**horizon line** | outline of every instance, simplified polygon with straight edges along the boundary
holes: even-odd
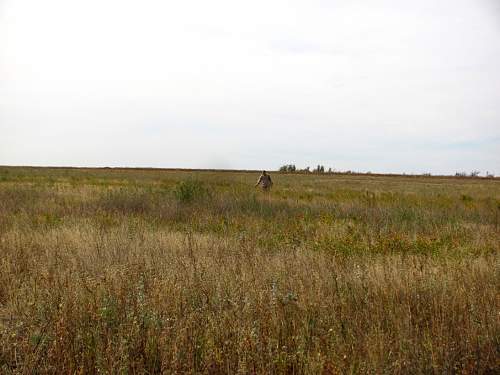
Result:
[[[138,167],[122,166],[56,166],[18,165],[0,165],[0,168],[10,168],[53,169],[85,169],[108,170],[124,170],[163,171],[198,172],[251,173],[259,173],[264,170],[275,173],[294,175],[346,175],[400,177],[429,177],[464,178],[469,179],[473,178],[492,179],[500,179],[500,176],[493,175],[473,175],[465,174],[461,175],[455,174],[433,174],[429,172],[416,173],[378,172],[362,172],[349,170],[343,171],[333,170],[330,172],[315,172],[314,170],[298,169],[295,171],[281,171],[274,169],[237,169],[215,168],[194,168],[172,167],[146,167],[142,166]]]

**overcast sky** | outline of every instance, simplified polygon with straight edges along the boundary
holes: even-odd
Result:
[[[500,173],[500,0],[353,0],[253,1],[53,0],[0,0],[0,165],[117,166],[274,169],[290,162],[302,167],[320,164],[340,170],[383,172],[447,173],[476,170]]]

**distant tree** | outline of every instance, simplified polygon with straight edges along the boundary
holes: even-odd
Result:
[[[324,173],[324,166],[318,164],[316,168],[316,169],[313,170],[313,172],[318,173]]]
[[[296,166],[294,164],[290,164],[288,165],[284,165],[279,168],[279,171],[282,172],[295,172],[296,170]]]
[[[456,172],[455,176],[459,177],[463,177],[467,176],[467,173],[465,172]]]
[[[480,172],[480,171],[475,170],[470,173],[470,177],[475,177],[479,176]]]

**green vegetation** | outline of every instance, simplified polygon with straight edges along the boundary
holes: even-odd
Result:
[[[195,201],[200,201],[209,198],[210,195],[208,190],[204,187],[202,182],[198,180],[189,179],[181,181],[175,186],[174,190],[174,194],[179,202],[185,203],[189,203]]]
[[[499,311],[500,183],[498,179],[324,174],[297,175],[272,173],[274,188],[268,195],[252,187],[259,174],[251,173],[102,169],[56,169],[0,167],[0,373],[427,373],[493,373],[498,370],[500,327]]]

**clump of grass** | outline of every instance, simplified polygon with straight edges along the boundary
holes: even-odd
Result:
[[[192,179],[190,178],[177,183],[173,191],[175,198],[181,203],[186,203],[199,202],[207,199],[211,197],[210,191],[205,185],[204,183],[197,179]]]
[[[473,199],[470,195],[464,194],[461,195],[461,200],[464,202],[472,202],[473,200]]]

